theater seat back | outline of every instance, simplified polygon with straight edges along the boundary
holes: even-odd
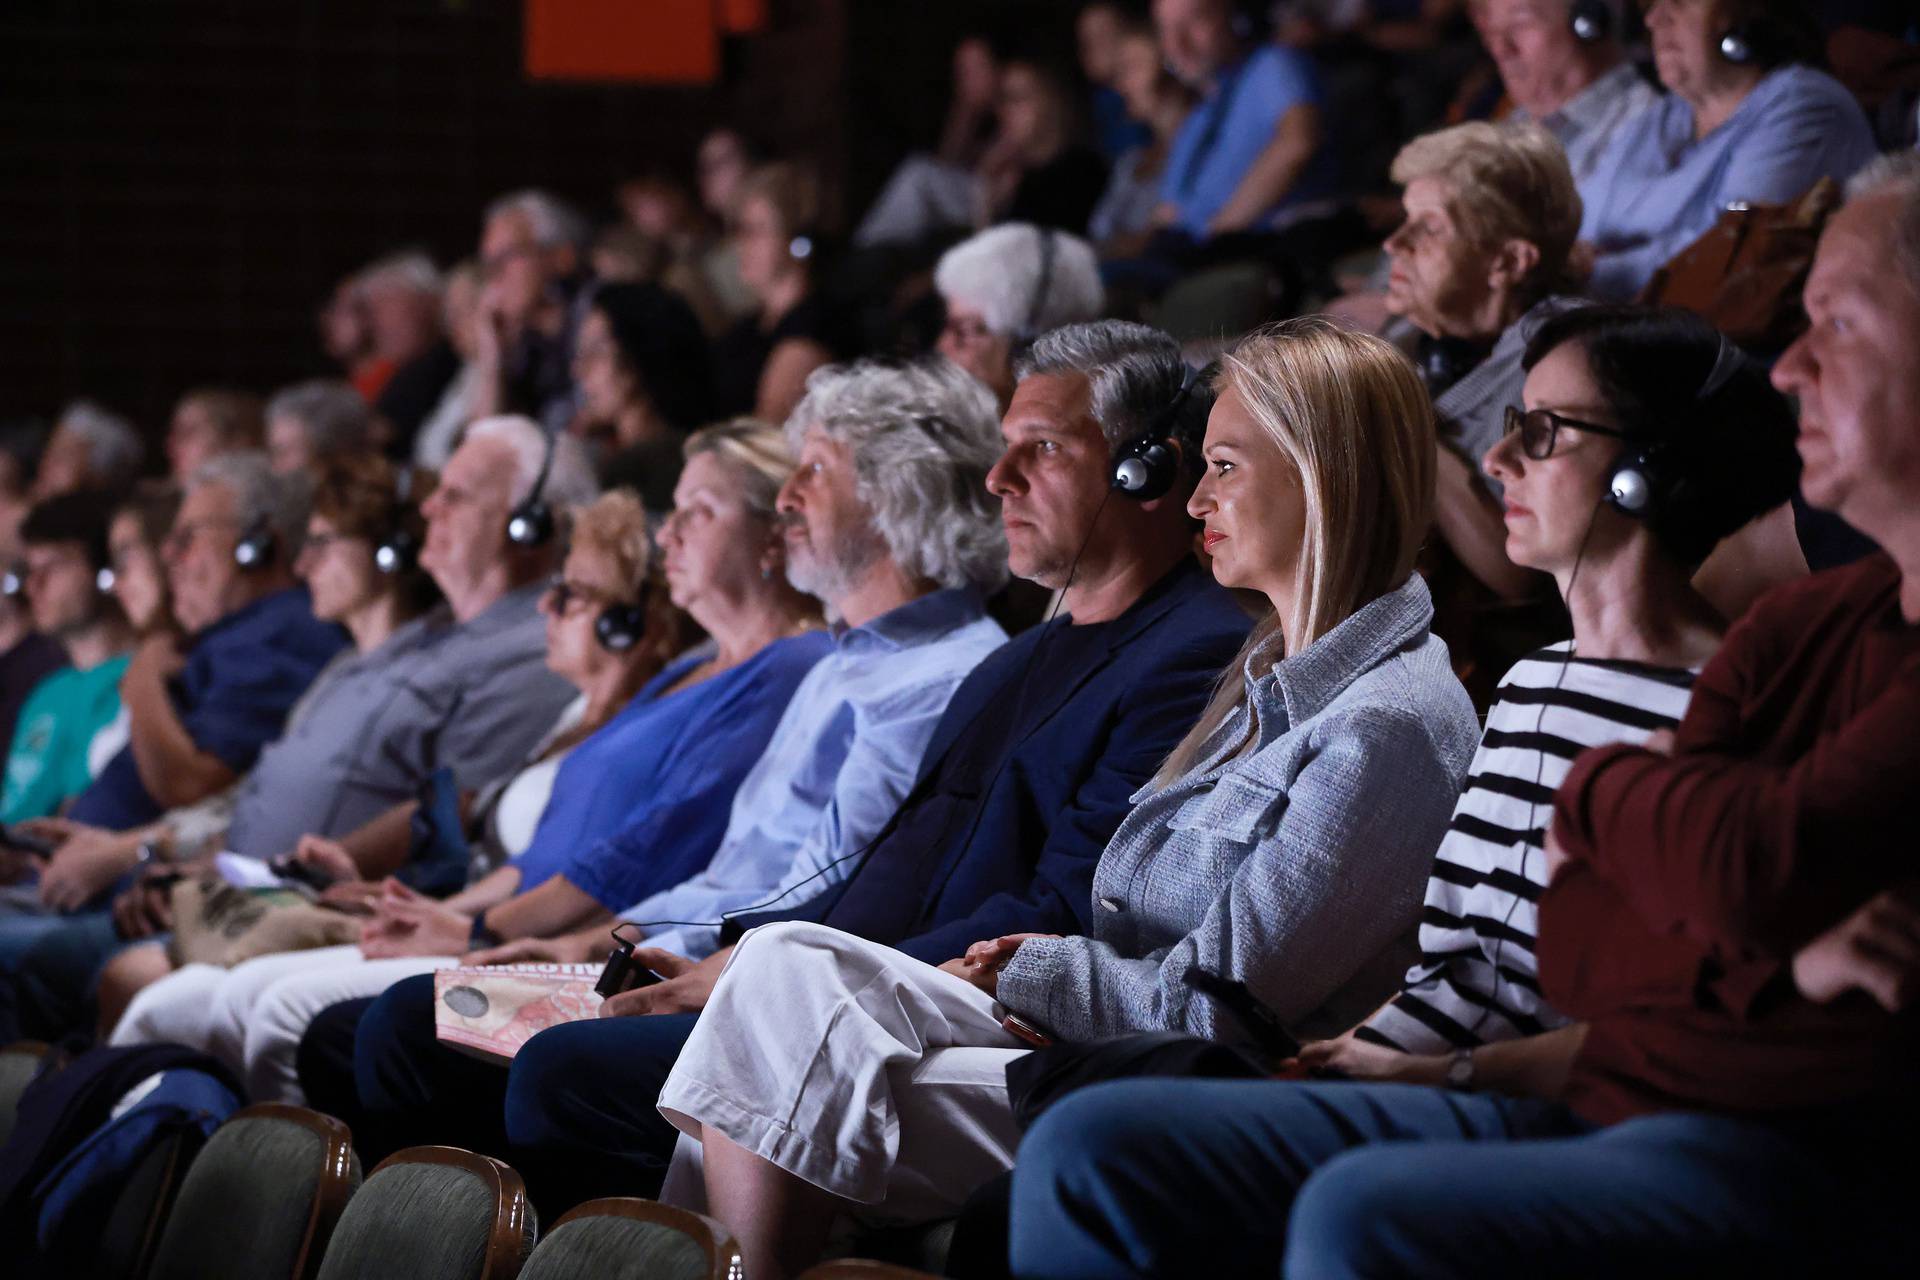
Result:
[[[216,1131],[190,1167],[166,1224],[150,1275],[151,1280],[227,1280],[241,1275],[253,1280],[313,1280],[332,1232],[362,1174],[345,1124],[301,1107],[264,1103],[241,1110]]]
[[[329,1241],[318,1280],[516,1280],[536,1240],[536,1219],[518,1174],[506,1165],[475,1153],[448,1147],[410,1147],[381,1163],[350,1201]]]
[[[739,1280],[741,1267],[738,1247],[722,1224],[698,1214],[640,1199],[612,1198],[586,1202],[561,1218],[532,1254],[519,1280]]]

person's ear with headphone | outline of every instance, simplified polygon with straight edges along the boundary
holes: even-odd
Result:
[[[1769,385],[1763,368],[1695,316],[1638,307],[1589,307],[1565,313],[1544,325],[1529,347],[1523,404],[1508,409],[1508,433],[1486,456],[1484,468],[1504,485],[1508,553],[1516,562],[1554,574],[1565,597],[1575,574],[1594,591],[1618,574],[1641,576],[1666,568],[1683,585],[1718,543],[1791,498],[1799,473],[1791,408]]]
[[[201,466],[188,481],[184,500],[161,549],[176,618],[187,634],[197,633],[254,602],[295,585],[291,547],[304,527],[310,483],[305,473],[275,476],[263,452],[220,454]]]
[[[23,590],[35,630],[62,643],[74,668],[84,671],[129,648],[133,634],[113,593],[114,577],[107,541],[113,501],[105,494],[77,492],[42,500],[27,511],[19,530],[24,555]]]
[[[295,570],[307,584],[314,616],[346,626],[360,652],[371,652],[400,626],[425,612],[440,598],[432,580],[417,567],[420,538],[418,496],[432,485],[431,473],[399,469],[379,455],[344,455],[326,461],[316,470],[313,502],[305,536],[295,561]]]
[[[588,695],[588,719],[601,722],[597,709],[610,716],[665,662],[665,645],[674,644],[679,630],[667,615],[673,612],[653,580],[652,556],[644,509],[632,493],[615,489],[574,514],[571,542],[561,567],[541,597],[540,608],[547,621],[547,666]]]
[[[1817,21],[1803,0],[1651,0],[1641,10],[1651,39],[1656,72],[1663,85],[1694,108],[1696,138],[1705,136],[1724,122],[1771,71],[1790,64],[1819,65],[1823,60],[1823,41]]]
[[[1014,386],[1013,362],[1042,332],[1061,325],[1095,320],[1104,308],[1105,297],[1095,250],[1079,236],[1023,223],[1008,223],[985,230],[946,251],[935,268],[934,282],[947,312],[935,349],[991,388],[1003,407],[1011,398]]]
[[[427,527],[418,563],[436,582],[458,621],[469,621],[510,593],[540,583],[554,571],[560,561],[564,513],[596,496],[599,490],[581,443],[571,436],[550,434],[529,418],[504,415],[475,422],[441,473],[439,485],[420,507]]]

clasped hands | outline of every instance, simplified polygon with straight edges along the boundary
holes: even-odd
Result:
[[[1002,936],[973,943],[963,955],[938,966],[940,970],[967,982],[990,996],[997,996],[998,975],[1011,960],[1019,947],[1027,940],[1059,937],[1055,935],[1029,932]]]

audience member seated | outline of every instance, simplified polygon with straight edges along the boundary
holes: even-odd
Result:
[[[220,453],[257,451],[266,448],[264,406],[258,397],[239,391],[220,388],[200,388],[181,396],[170,418],[165,448],[171,473],[176,482],[185,485],[202,464]]]
[[[1436,1085],[1469,1079],[1476,1087],[1502,1089],[1533,1061],[1561,1053],[1542,1033],[1566,1026],[1567,1018],[1541,1000],[1535,959],[1536,901],[1547,880],[1543,825],[1547,802],[1582,749],[1617,742],[1636,744],[1678,725],[1700,669],[1717,648],[1727,623],[1688,580],[1715,543],[1779,504],[1799,476],[1792,407],[1767,384],[1765,371],[1686,313],[1593,306],[1550,319],[1529,346],[1525,406],[1484,464],[1504,481],[1510,554],[1515,561],[1552,574],[1573,619],[1573,640],[1531,654],[1504,676],[1467,787],[1436,855],[1420,934],[1421,962],[1409,971],[1403,991],[1352,1033],[1305,1048],[1303,1062],[1350,1077]],[[1655,451],[1665,472],[1649,506],[1637,514],[1614,505],[1611,486],[1622,466]],[[1486,1045],[1523,1038],[1520,1044],[1487,1051]]]
[[[710,130],[702,139],[696,153],[696,185],[701,207],[723,233],[701,256],[707,280],[731,325],[759,311],[758,301],[740,278],[738,258],[730,236],[738,214],[740,192],[749,173],[762,162],[759,151],[741,131],[723,126]]]
[[[1487,624],[1488,606],[1496,601],[1537,601],[1547,590],[1541,576],[1508,560],[1497,476],[1479,473],[1478,461],[1501,439],[1506,408],[1519,400],[1527,338],[1553,313],[1571,303],[1562,293],[1581,205],[1558,143],[1538,125],[1468,124],[1429,134],[1408,144],[1394,160],[1392,177],[1404,187],[1405,222],[1385,243],[1390,263],[1386,309],[1410,322],[1422,334],[1416,358],[1433,400],[1440,435],[1435,523],[1441,546],[1428,548],[1425,568],[1433,580],[1441,632],[1478,705],[1484,705],[1493,683],[1521,654],[1559,633],[1559,619],[1514,618],[1500,630]]]
[[[375,414],[349,383],[317,380],[291,386],[275,394],[266,404],[266,451],[275,473],[284,474],[307,470],[336,458],[363,455],[370,446]]]
[[[392,364],[394,370],[372,405],[375,438],[398,457],[408,456],[415,435],[462,366],[462,358],[443,336],[443,278],[426,254],[414,250],[381,259],[359,272],[358,285],[375,356]]]
[[[68,665],[68,656],[58,640],[37,630],[24,592],[25,576],[19,569],[6,569],[12,590],[0,592],[0,729],[11,735],[17,731],[18,721],[29,697],[46,679]]]
[[[647,895],[622,915],[648,930],[661,921],[691,922],[760,903],[787,886],[831,887],[845,858],[865,845],[895,810],[955,686],[1005,636],[985,614],[981,593],[1004,573],[1003,543],[982,481],[993,456],[994,407],[983,387],[945,362],[921,367],[849,366],[817,374],[788,431],[801,463],[779,498],[788,520],[788,578],[819,596],[839,623],[833,652],[810,671],[732,801],[727,827],[709,864],[681,884]],[[457,902],[458,922],[445,936],[423,922],[416,938],[442,937],[455,950],[498,934],[521,939],[473,958],[591,960],[609,954],[608,915],[587,898],[590,924],[567,937],[546,938],[579,894],[555,879],[519,903]],[[276,985],[243,1021],[275,1030],[249,1034],[249,1073],[258,1076],[263,1053],[291,1081],[296,1047],[311,1017],[340,999],[379,993],[399,974],[379,963],[355,989],[301,978]],[[620,856],[641,864],[673,862],[678,850],[649,847],[659,836],[648,819],[614,837]],[[718,944],[716,927],[669,935],[676,945],[702,956]]]
[[[130,739],[73,804],[63,838],[40,874],[38,913],[12,902],[0,922],[0,971],[17,965],[22,1011],[41,1038],[56,1038],[81,1021],[93,974],[127,942],[117,932],[107,892],[140,861],[121,834],[154,822],[165,810],[191,805],[233,785],[280,729],[291,705],[347,641],[339,627],[312,617],[306,592],[296,587],[291,563],[306,523],[307,486],[272,474],[263,454],[218,455],[195,472],[163,550],[174,614],[186,638],[159,631],[140,642],[121,681],[121,694],[129,713]]]
[[[679,296],[655,284],[601,284],[594,292],[580,328],[572,367],[581,407],[570,429],[597,444],[600,455],[598,469],[604,486],[632,488],[650,512],[668,510],[680,469],[685,433],[712,418],[713,379],[707,342],[692,311]]]
[[[719,412],[748,413],[765,421],[782,422],[802,397],[808,375],[832,360],[840,339],[826,303],[816,292],[815,260],[822,250],[819,193],[814,178],[802,168],[783,161],[754,170],[740,185],[732,236],[741,279],[757,300],[757,309],[714,344],[713,356]]]
[[[1297,1035],[1374,1007],[1411,951],[1421,884],[1473,752],[1475,713],[1429,626],[1432,605],[1413,563],[1431,517],[1433,470],[1426,394],[1406,359],[1383,340],[1308,320],[1248,340],[1226,358],[1205,438],[1206,473],[1189,502],[1221,585],[1261,592],[1272,609],[1238,656],[1245,683],[1228,680],[1123,819],[1095,869],[1086,938],[1024,933],[982,940],[939,967],[817,924],[774,925],[744,937],[660,1095],[660,1109],[685,1135],[666,1191],[707,1208],[732,1229],[755,1276],[793,1276],[817,1259],[840,1213],[913,1221],[952,1215],[976,1187],[1009,1165],[1019,1136],[1005,1092],[1007,1064],[1031,1049],[1001,1021],[1011,1011],[1046,1035],[1081,1043],[1148,1029],[1230,1038],[1247,1032],[1232,1010],[1194,982],[1199,975],[1237,985]],[[696,1157],[704,1156],[704,1199],[690,1183]]]
[[[1658,270],[1710,228],[1729,205],[1739,202],[1778,204],[1797,199],[1824,176],[1843,181],[1875,155],[1874,140],[1861,108],[1844,87],[1818,67],[1820,34],[1803,0],[1653,0],[1644,11],[1664,98],[1617,130],[1582,189],[1589,197],[1579,235],[1592,266],[1587,292],[1604,300],[1627,300],[1638,294]]]
[[[1233,0],[1154,0],[1153,12],[1165,63],[1200,99],[1173,141],[1164,174],[1158,224],[1195,243],[1228,233],[1269,231],[1310,211],[1330,193],[1319,88],[1310,62],[1297,52],[1274,45],[1255,46],[1239,32]]]
[[[139,473],[147,451],[136,429],[125,419],[87,401],[75,401],[61,415],[42,452],[35,475],[33,494],[36,501],[74,492],[122,493]]]
[[[359,279],[355,274],[338,282],[316,314],[316,323],[321,349],[369,404],[376,401],[394,370],[390,362],[382,360],[374,354],[370,324],[359,290]]]
[[[1619,0],[1474,0],[1469,9],[1481,40],[1496,65],[1511,109],[1507,121],[1540,123],[1562,144],[1575,183],[1586,199],[1598,199],[1601,192],[1590,190],[1601,156],[1616,131],[1658,101],[1659,94],[1626,58],[1619,38],[1624,6]]]
[[[651,267],[629,279],[653,281],[679,295],[696,315],[704,335],[717,337],[741,316],[726,310],[709,270],[710,256],[722,240],[714,232],[690,188],[671,174],[656,171],[621,184],[615,193],[624,221],[603,231],[596,241],[592,273],[603,282],[614,279],[602,266],[604,247],[618,242],[644,249],[651,262],[637,264]],[[612,235],[628,238],[623,241],[609,241]]]
[[[1096,151],[1075,140],[1076,107],[1062,71],[1040,59],[1025,55],[1010,57],[999,66],[994,101],[996,128],[992,141],[969,167],[923,155],[911,157],[895,171],[860,223],[853,239],[858,246],[917,245],[959,228],[979,229],[1004,221],[1019,221],[1077,233],[1085,230],[1107,180],[1107,167]]]
[[[101,495],[74,493],[46,500],[31,509],[21,527],[26,601],[36,632],[61,646],[70,665],[49,675],[36,685],[20,710],[6,763],[4,789],[0,794],[0,823],[10,824],[53,814],[92,783],[94,771],[89,752],[95,735],[119,715],[119,681],[127,666],[134,635],[112,592],[115,585],[109,548],[110,501]]]
[[[1074,33],[1080,71],[1091,92],[1089,105],[1094,146],[1109,163],[1150,142],[1148,118],[1133,111],[1119,83],[1122,42],[1131,35],[1143,34],[1152,39],[1151,27],[1130,5],[1114,0],[1092,0],[1082,5],[1075,19]]]
[[[137,643],[174,628],[165,570],[160,555],[182,500],[179,489],[170,481],[150,479],[138,481],[129,495],[113,510],[107,534],[113,593]],[[89,749],[89,776],[96,779],[105,764],[130,742],[130,717],[124,700],[116,698],[119,707],[113,719],[96,733]]]
[[[1005,541],[984,479],[996,456],[997,408],[979,383],[945,361],[903,367],[864,362],[818,372],[786,429],[802,465],[779,499],[788,521],[789,579],[824,601],[836,625],[836,651],[809,675],[751,775],[736,794],[727,833],[707,869],[620,912],[626,935],[695,959],[717,950],[724,914],[828,890],[847,876],[850,858],[879,834],[908,791],[930,738],[958,684],[1007,637],[984,613],[983,595],[1005,581]],[[600,959],[612,949],[608,932],[599,926],[556,942],[533,941],[483,954],[494,959]]]
[[[1106,321],[1045,334],[1022,360],[1020,385],[1001,427],[1006,449],[986,481],[1000,501],[1012,572],[1062,591],[1062,616],[1018,636],[984,660],[954,693],[903,803],[836,886],[810,898],[798,893],[753,916],[730,918],[719,941],[737,940],[743,924],[808,919],[940,964],[978,939],[1023,932],[1082,933],[1088,928],[1093,866],[1130,804],[1199,715],[1218,675],[1248,633],[1248,618],[1192,560],[1193,527],[1183,508],[1198,468],[1197,441],[1212,393],[1192,386],[1171,338],[1142,326]],[[508,1150],[550,1208],[609,1193],[656,1193],[675,1138],[653,1102],[732,948],[725,945],[702,961],[645,946],[635,956],[666,980],[613,998],[606,1018],[550,1029],[527,1043],[508,1072],[481,1067],[433,1042],[430,983],[399,983],[365,1014],[357,1063],[352,1031],[362,1012],[347,1004],[318,1017],[300,1050],[307,1094],[359,1115],[356,1133],[378,1124],[399,1137],[465,1138],[480,1150]],[[1112,493],[1116,450],[1158,443],[1148,487],[1137,499]]]
[[[1015,351],[1050,329],[1099,319],[1105,301],[1098,263],[1091,246],[1076,236],[1026,224],[1006,224],[980,233],[946,251],[935,268],[934,281],[945,307],[945,319],[937,344],[938,351],[990,387],[1002,408],[1010,401],[1016,383],[1013,370]]]
[[[442,324],[446,341],[460,363],[433,407],[417,427],[411,440],[411,457],[416,466],[437,472],[443,468],[467,426],[474,420],[470,409],[482,371],[477,361],[482,323],[480,269],[473,260],[462,261],[447,272],[442,293]]]
[[[1158,39],[1149,23],[1124,27],[1115,44],[1112,91],[1120,99],[1128,116],[1145,124],[1146,137],[1116,157],[1106,189],[1089,219],[1087,233],[1104,256],[1126,258],[1142,252],[1156,227],[1155,215],[1161,204],[1161,185],[1173,142],[1194,104],[1196,96],[1164,65]],[[1100,12],[1101,5],[1087,11]]]
[[[575,410],[570,368],[578,318],[576,302],[585,280],[582,268],[588,228],[578,213],[546,191],[527,190],[500,197],[486,209],[478,255],[483,283],[475,360],[480,370],[468,409],[470,420],[514,412],[534,418],[550,432],[563,431]]]
[[[1553,797],[1537,938],[1542,998],[1585,1025],[1535,1096],[1327,1082],[1147,1082],[1099,1086],[1060,1102],[1028,1135],[1015,1176],[1012,1267],[1022,1277],[1156,1274],[1178,1269],[1198,1249],[1222,1270],[1263,1270],[1315,1276],[1805,1272],[1825,1267],[1884,1274],[1904,1255],[1905,1162],[1913,1108],[1911,843],[1903,826],[1920,758],[1920,542],[1920,456],[1913,447],[1920,336],[1920,167],[1907,156],[1867,170],[1824,232],[1806,293],[1813,328],[1775,366],[1775,384],[1799,400],[1803,490],[1889,550],[1774,591],[1737,624],[1701,673],[1678,731],[1583,752]]]
[[[506,773],[478,791],[473,808],[473,879],[518,860],[529,849],[559,768],[577,746],[609,722],[672,655],[668,647],[683,631],[684,616],[652,591],[645,514],[631,494],[612,493],[577,511],[563,573],[542,595],[547,667],[578,693],[545,727],[541,741]],[[366,963],[357,944],[252,958],[229,970],[206,964],[189,965],[139,992],[112,1033],[113,1044],[177,1041],[210,1051],[239,1073],[255,1100],[301,1101],[288,1056],[272,1052],[276,1036],[295,1044],[305,1021],[288,1022],[280,1005],[294,996],[291,988],[268,999],[268,988],[300,980],[301,988],[341,989],[320,1005],[357,993],[383,962]],[[300,858],[332,881],[326,900],[348,907],[370,904],[384,892],[379,884],[362,879],[352,856],[338,843],[309,836],[301,845]],[[418,967],[406,964],[374,983],[374,990]]]

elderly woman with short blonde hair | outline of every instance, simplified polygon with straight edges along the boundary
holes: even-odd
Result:
[[[1479,472],[1479,460],[1501,439],[1505,408],[1519,400],[1527,338],[1550,316],[1570,304],[1569,262],[1581,220],[1582,203],[1559,142],[1539,125],[1470,123],[1415,138],[1396,155],[1390,174],[1402,186],[1406,220],[1384,243],[1390,265],[1386,308],[1419,331],[1416,361],[1434,401],[1439,450],[1434,524],[1439,540],[1466,571],[1436,585],[1445,634],[1461,664],[1494,677],[1520,654],[1477,654],[1474,637],[1449,630],[1447,619],[1458,610],[1462,628],[1476,625],[1481,603],[1550,598],[1547,580],[1508,559],[1498,485]],[[1556,637],[1527,635],[1524,647]]]

